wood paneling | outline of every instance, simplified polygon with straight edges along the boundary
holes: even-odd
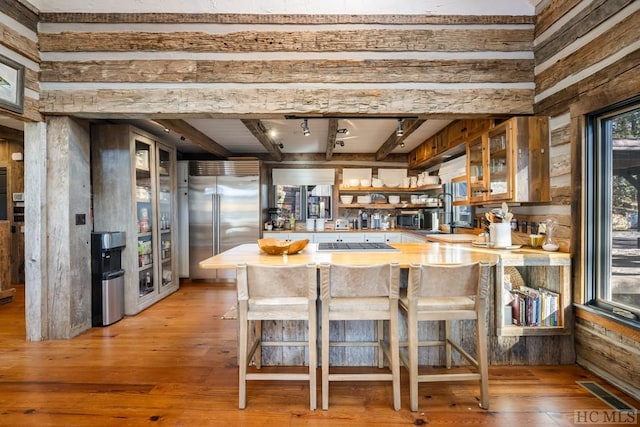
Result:
[[[191,32],[83,32],[39,33],[39,44],[41,52],[127,52],[152,51],[213,52],[243,53],[248,52],[356,52],[360,51],[397,52],[409,51],[428,52],[446,52],[496,51],[505,52],[528,51],[532,49],[533,29],[450,29],[446,27],[438,30],[424,29],[413,30],[375,29],[333,31],[248,31],[220,34],[213,34],[195,31]]]
[[[38,63],[40,59],[37,43],[26,37],[18,33],[4,24],[0,23],[0,44]]]
[[[570,125],[567,125],[551,130],[550,137],[550,146],[552,147],[567,144],[571,142],[570,137]]]
[[[509,25],[524,24],[534,24],[536,17],[519,15],[510,16],[502,15],[498,16],[490,15],[434,15],[427,14],[421,15],[385,15],[367,14],[357,15],[353,14],[329,15],[321,14],[315,15],[293,14],[251,14],[201,13],[195,14],[181,13],[57,13],[43,12],[39,16],[42,23],[106,23],[111,24],[158,23],[193,23],[230,24],[246,24],[255,25],[259,24],[302,25],[339,24],[402,24],[406,25],[425,24],[453,25],[505,24]]]
[[[638,23],[640,23],[640,11],[638,11],[628,17],[620,23],[591,42],[556,63],[536,76],[535,80],[536,84],[536,90],[541,93],[558,82],[566,78],[577,74],[581,71],[603,60],[637,41],[639,36],[638,31]]]
[[[12,194],[17,193],[24,192],[24,161],[17,162],[11,159],[11,153],[24,153],[23,142],[24,137],[23,132],[13,129],[0,126],[0,165],[7,168],[8,185],[7,198],[8,222],[11,227],[16,227],[8,234],[9,242],[9,256],[5,259],[9,263],[10,273],[10,278],[7,282],[13,284],[20,283],[24,283],[25,264],[24,251],[24,234],[21,229],[24,223],[14,221],[13,210],[15,203],[12,199]]]
[[[28,3],[23,3],[22,1],[12,0],[0,0],[0,9],[3,13],[21,24],[33,32],[37,32],[38,16],[38,11],[27,6]]]
[[[0,290],[6,290],[10,288],[12,284],[11,279],[11,269],[10,267],[12,258],[11,257],[11,232],[10,234],[11,225],[10,221],[1,220],[0,223]]]
[[[560,116],[570,111],[571,123],[552,130],[551,137],[552,146],[559,154],[552,158],[552,169],[558,181],[569,184],[551,188],[554,204],[571,204],[570,234],[575,264],[573,276],[573,297],[576,304],[576,324],[575,331],[576,353],[578,362],[621,386],[638,392],[638,362],[637,331],[622,329],[614,322],[608,321],[600,314],[588,312],[579,305],[585,303],[588,285],[585,276],[584,217],[582,211],[583,171],[581,162],[584,155],[586,132],[585,115],[637,95],[640,78],[640,49],[630,50],[630,46],[637,42],[640,13],[636,12],[575,50],[565,49],[580,38],[589,38],[596,28],[634,3],[624,0],[582,2],[573,1],[551,1],[540,11],[536,35],[554,28],[553,34],[545,34],[545,40],[537,45],[535,55],[537,65],[553,57],[555,63],[536,76],[536,91],[539,96],[545,90],[550,93],[536,103],[535,109],[538,114]],[[578,4],[584,7],[556,28],[552,27]],[[616,57],[624,49],[630,51]],[[598,71],[587,72],[590,67]],[[555,84],[559,88],[553,93]]]
[[[538,37],[554,23],[577,5],[582,1],[580,0],[552,0],[540,11],[536,10],[536,14],[535,37]]]
[[[125,89],[46,90],[42,92],[40,102],[43,113],[76,114],[86,117],[93,115],[116,114],[125,117],[145,116],[152,112],[157,115],[194,114],[209,117],[250,114],[281,117],[285,114],[337,114],[356,111],[362,115],[398,115],[425,114],[459,115],[479,113],[490,114],[523,115],[532,114],[533,92],[527,89],[453,89],[449,90],[391,89],[291,89],[285,88],[246,89],[242,88],[220,89],[148,89],[143,88]]]
[[[550,37],[536,46],[535,53],[536,63],[541,64],[570,44],[589,33],[589,32],[628,5],[633,3],[635,0],[596,0],[585,7],[582,11],[572,18],[560,29],[554,33],[553,37]]]
[[[640,77],[640,49],[637,49],[613,64],[598,71],[542,100],[535,105],[536,114],[544,114],[554,116],[564,113],[571,104],[588,95],[607,93],[614,91],[620,94],[622,100],[628,98],[637,92],[637,82]],[[580,103],[584,109],[584,113],[596,110],[598,105],[603,108],[601,100],[596,97],[592,101],[593,108],[589,108],[589,104],[585,102]]]
[[[41,81],[46,82],[156,82],[204,83],[225,82],[250,83],[262,82],[285,83],[299,82],[316,83],[379,83],[422,82],[445,83],[508,83],[529,82],[533,80],[533,60],[521,59],[437,60],[389,60],[288,60],[258,61],[239,60],[227,61],[193,60],[125,60],[45,62],[41,63]]]

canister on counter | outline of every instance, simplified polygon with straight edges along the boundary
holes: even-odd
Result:
[[[520,223],[520,227],[519,231],[525,233],[527,233],[528,228],[528,224],[527,221],[521,221]]]

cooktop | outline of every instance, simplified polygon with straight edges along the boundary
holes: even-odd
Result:
[[[367,242],[357,243],[359,242],[339,242],[335,243],[331,242],[322,242],[318,244],[318,251],[399,251],[399,250],[385,243]]]

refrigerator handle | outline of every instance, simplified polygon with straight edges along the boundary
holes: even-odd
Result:
[[[214,255],[217,255],[220,251],[220,194],[213,194],[213,226],[214,240],[213,244],[214,248]]]

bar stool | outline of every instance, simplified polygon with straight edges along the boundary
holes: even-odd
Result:
[[[392,381],[394,409],[400,410],[400,390],[398,324],[399,265],[394,263],[361,266],[341,265],[322,263],[320,267],[321,322],[322,370],[322,408],[327,411],[329,400],[329,381]],[[384,355],[389,362],[390,373],[330,373],[329,346],[341,346],[376,347],[378,351],[378,368],[384,368]],[[330,342],[329,333],[329,322],[337,320],[376,320],[376,339],[372,342]],[[383,321],[388,321],[388,343],[384,342]]]
[[[267,266],[242,264],[237,266],[237,286],[239,333],[239,409],[246,407],[246,383],[250,380],[305,380],[309,381],[310,397],[310,409],[315,410],[317,405],[316,388],[317,346],[317,316],[316,311],[317,289],[317,268],[315,264],[287,266]],[[308,373],[279,372],[275,373],[261,373],[247,372],[247,367],[253,357],[257,368],[261,368],[261,347],[270,345],[279,346],[308,346]],[[308,323],[308,341],[267,342],[261,339],[261,320],[302,320]],[[254,338],[249,333],[251,326],[255,327]]]
[[[400,309],[407,315],[408,345],[408,357],[403,353],[400,358],[409,371],[410,393],[410,405],[412,411],[418,411],[418,383],[424,382],[480,380],[480,406],[485,409],[489,409],[486,314],[489,294],[489,264],[481,263],[458,265],[410,265],[407,290],[402,290],[399,303]],[[445,346],[446,367],[451,368],[452,347],[478,371],[468,373],[420,375],[418,371],[418,351],[420,346]],[[474,358],[451,338],[451,320],[475,320],[475,335],[476,357]],[[429,341],[418,341],[419,323],[426,321],[445,321],[445,340]]]

